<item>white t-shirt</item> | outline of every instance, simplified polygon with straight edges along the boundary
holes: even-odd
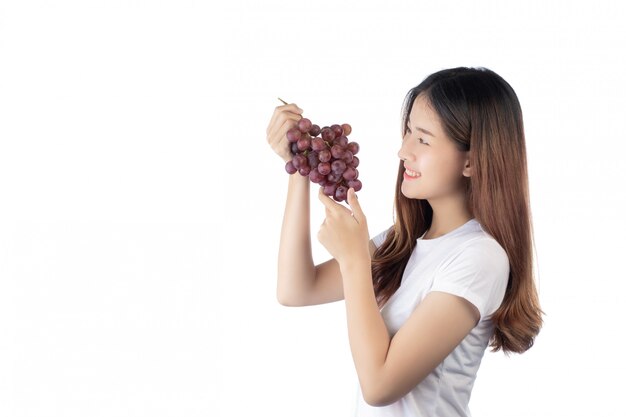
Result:
[[[359,417],[372,416],[378,417],[389,416],[444,417],[471,416],[468,406],[472,389],[480,363],[493,331],[491,316],[499,307],[503,299],[509,275],[509,262],[507,254],[497,241],[483,229],[476,219],[471,219],[465,224],[446,234],[434,239],[417,238],[417,244],[408,262],[399,288],[381,309],[381,313],[391,337],[398,331],[421,301],[430,291],[440,291],[463,297],[476,306],[480,313],[480,321],[453,351],[421,382],[406,395],[394,403],[383,407],[372,407],[364,401],[359,385],[355,415]],[[377,248],[384,240],[387,230],[372,238]]]

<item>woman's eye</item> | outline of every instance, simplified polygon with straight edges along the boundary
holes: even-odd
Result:
[[[418,138],[418,139],[420,142],[421,143],[427,145],[429,144],[426,142],[424,142],[422,138]]]

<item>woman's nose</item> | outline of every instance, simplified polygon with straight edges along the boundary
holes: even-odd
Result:
[[[401,146],[397,154],[400,159],[404,161],[410,158],[410,153],[406,148],[406,141],[407,140],[403,141]]]

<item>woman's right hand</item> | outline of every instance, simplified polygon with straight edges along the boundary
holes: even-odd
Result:
[[[267,141],[273,150],[286,162],[292,159],[290,144],[286,138],[286,134],[288,130],[296,126],[298,121],[303,117],[301,115],[303,111],[294,103],[276,107],[266,130],[267,137]]]

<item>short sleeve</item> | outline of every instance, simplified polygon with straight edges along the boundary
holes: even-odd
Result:
[[[494,238],[480,238],[469,242],[442,263],[437,271],[430,291],[437,291],[449,293],[464,298],[473,304],[479,310],[481,320],[488,318],[498,309],[502,302],[507,286],[510,268],[507,253]]]
[[[376,247],[377,248],[383,243],[386,238],[388,232],[392,231],[392,227],[389,227],[389,228],[383,231],[376,235],[372,238],[372,241]]]

